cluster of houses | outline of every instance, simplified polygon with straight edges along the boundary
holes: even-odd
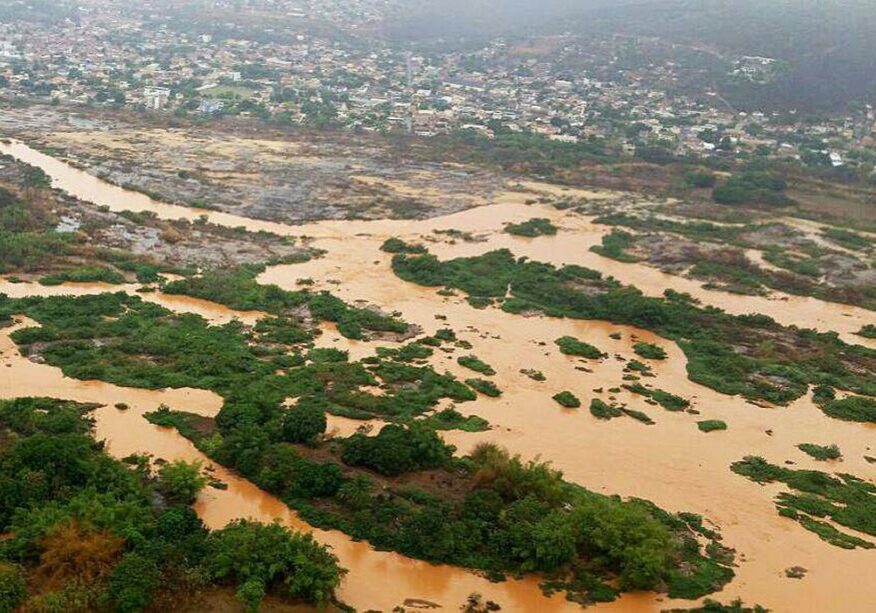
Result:
[[[595,54],[589,43],[570,34],[551,38],[549,44],[524,47],[499,38],[469,52],[451,48],[418,53],[372,36],[366,45],[357,35],[380,20],[373,0],[282,0],[257,4],[216,0],[218,15],[249,11],[253,20],[269,9],[275,12],[257,32],[222,23],[218,33],[210,24],[184,23],[126,5],[109,3],[113,10],[84,9],[76,21],[0,24],[0,95],[43,98],[62,103],[129,105],[155,112],[258,115],[306,125],[313,120],[362,131],[402,131],[424,137],[467,129],[491,137],[497,129],[538,133],[553,140],[572,143],[597,138],[629,151],[650,142],[684,154],[727,155],[743,150],[798,157],[808,150],[835,167],[845,165],[847,150],[874,145],[875,116],[869,107],[853,116],[825,120],[821,123],[778,121],[761,113],[737,113],[716,94],[709,100],[668,93],[665,85],[677,79],[671,62],[605,71],[615,62],[610,47]],[[733,72],[749,80],[761,80],[776,68],[775,59],[745,56],[738,61]]]

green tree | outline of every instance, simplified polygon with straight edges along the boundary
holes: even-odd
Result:
[[[148,606],[161,586],[162,578],[161,573],[155,561],[137,553],[128,553],[121,560],[114,570],[110,578],[109,592],[115,602],[116,608],[120,613],[137,612],[142,610]]]
[[[183,504],[190,504],[194,502],[199,492],[208,483],[208,479],[201,472],[202,465],[200,461],[189,462],[179,460],[162,465],[159,471],[159,488],[170,500]]]
[[[12,613],[22,605],[27,596],[27,592],[26,585],[21,572],[18,567],[0,562],[0,613]]]
[[[261,602],[265,595],[265,585],[261,579],[253,577],[241,584],[238,588],[235,594],[238,599],[244,604],[248,613],[255,613],[259,610]]]
[[[259,593],[268,593],[276,590],[282,596],[301,599],[311,603],[326,603],[331,599],[345,571],[339,567],[336,556],[315,541],[311,535],[293,532],[278,523],[268,525],[238,520],[221,530],[212,533],[208,539],[207,570],[214,579],[238,585],[238,595],[248,607],[257,606]]]
[[[312,404],[301,403],[286,413],[283,423],[283,435],[285,440],[292,443],[310,443],[325,432],[327,425],[326,413],[323,409]]]

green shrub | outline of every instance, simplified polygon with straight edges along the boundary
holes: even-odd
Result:
[[[703,601],[702,606],[688,609],[670,609],[664,613],[768,613],[768,610],[758,605],[751,607],[747,607],[738,599],[734,601],[729,605],[724,605],[717,601],[708,598]]]
[[[492,382],[487,380],[476,378],[470,378],[465,381],[466,384],[480,393],[490,397],[499,397],[501,394],[501,390]]]
[[[613,418],[622,416],[623,414],[622,410],[614,405],[610,405],[598,398],[591,399],[590,407],[590,411],[593,416],[600,419],[608,420]]]
[[[562,354],[583,357],[589,359],[599,359],[607,355],[594,346],[570,336],[565,336],[555,340],[555,344],[560,348]]]
[[[663,390],[647,388],[639,383],[623,385],[624,388],[633,393],[650,398],[667,410],[672,411],[680,411],[690,407],[690,402],[682,397],[672,394]]]
[[[566,408],[578,408],[581,406],[581,402],[571,391],[562,391],[552,397],[555,402]]]
[[[468,296],[466,300],[469,305],[477,309],[484,309],[493,305],[494,301],[491,297],[477,296]]]
[[[60,285],[67,282],[99,282],[111,284],[122,284],[126,282],[125,277],[119,272],[109,268],[94,266],[77,268],[44,276],[39,281],[40,285],[51,286]]]
[[[540,311],[549,316],[601,320],[644,328],[676,342],[687,357],[687,371],[690,379],[722,393],[785,404],[803,395],[810,386],[828,380],[838,387],[858,393],[876,395],[876,379],[868,365],[876,358],[876,351],[862,346],[846,344],[835,335],[780,326],[771,318],[761,315],[735,316],[686,301],[645,296],[635,288],[620,286],[616,281],[603,278],[598,272],[575,266],[559,268],[544,263],[516,259],[506,249],[471,258],[463,258],[442,262],[431,255],[413,256],[395,255],[392,269],[403,279],[429,286],[448,286],[464,290],[471,295],[503,298],[502,310],[511,313]],[[641,362],[632,361],[627,365],[647,376],[647,369]],[[778,344],[768,342],[778,335],[786,336],[790,342]]]
[[[850,396],[845,398],[833,400],[828,402],[821,407],[825,414],[831,417],[847,421],[866,422],[876,423],[876,400],[870,398],[858,396]]]
[[[237,323],[212,327],[196,316],[177,316],[159,307],[119,294],[68,299],[0,300],[0,313],[24,312],[44,325],[16,333],[16,341],[47,342],[46,360],[78,375],[160,387],[199,387],[219,392],[226,402],[215,420],[164,410],[149,418],[176,427],[215,459],[296,507],[304,519],[316,526],[342,530],[377,547],[432,561],[450,563],[490,572],[557,572],[569,577],[580,563],[624,589],[656,589],[670,584],[674,571],[690,568],[696,577],[685,589],[707,593],[726,582],[720,574],[710,572],[697,545],[686,542],[676,518],[647,503],[603,497],[563,481],[561,474],[540,462],[525,463],[498,450],[474,452],[470,458],[455,458],[434,430],[436,419],[458,424],[460,415],[442,414],[417,420],[441,398],[470,401],[476,394],[454,378],[411,363],[424,356],[422,347],[402,347],[353,364],[332,351],[315,360],[291,359],[279,374],[270,349],[260,345],[260,335]],[[265,594],[295,596],[286,588],[299,577],[298,563],[311,565],[309,551],[252,535],[228,537],[220,548],[214,534],[202,554],[211,579],[232,586],[250,608]],[[387,425],[374,437],[359,434],[312,449],[295,449],[282,439],[287,397],[322,408],[368,416],[383,415],[408,425]],[[78,482],[94,488],[130,483],[134,470],[126,468],[109,480],[105,472],[82,470],[79,462],[67,461],[72,453],[98,453],[90,439],[49,462],[53,477],[47,496],[57,498]],[[328,296],[304,296],[296,307],[290,294],[271,291],[257,296],[271,301],[291,321],[299,308],[310,307],[321,316],[342,317],[349,307]],[[89,508],[89,516],[111,518],[114,534],[152,534],[138,524],[131,528],[112,501],[98,499]],[[417,490],[401,480],[385,479],[379,488],[363,486],[365,468],[393,477],[405,471],[428,471],[429,491]],[[0,404],[0,420],[22,420],[22,427],[65,423],[59,416]],[[567,267],[555,285],[595,284],[600,291],[618,286],[579,267]],[[16,551],[34,547],[41,523],[25,513],[13,529]],[[532,296],[551,296],[538,284],[558,272],[548,266],[521,264]],[[0,501],[0,522],[33,506],[33,499],[14,497],[5,486]],[[283,560],[270,553],[279,550],[295,552],[294,578]],[[196,542],[183,555],[173,549],[167,559],[198,559]],[[140,494],[146,519],[151,522],[148,487]],[[499,392],[490,381],[469,380],[482,390]],[[377,395],[358,388],[378,385],[385,393]],[[0,483],[24,483],[21,473]],[[157,559],[164,576],[175,576],[161,560]],[[165,542],[175,545],[188,539],[168,536]],[[114,339],[98,347],[92,338]]]
[[[452,451],[433,430],[420,423],[415,423],[407,427],[392,424],[384,426],[377,436],[370,437],[360,433],[355,434],[344,441],[341,458],[345,464],[370,468],[382,474],[393,476],[420,469],[437,468],[445,465],[450,459]]]
[[[162,577],[160,569],[154,560],[137,553],[132,552],[124,555],[110,576],[109,587],[109,593],[115,603],[116,610],[123,613],[132,613],[142,611],[149,606],[162,585]]]
[[[645,359],[662,360],[666,359],[667,355],[664,349],[658,345],[644,342],[637,342],[634,346],[634,352],[641,357]]]
[[[711,188],[715,186],[717,182],[717,176],[710,172],[700,171],[688,171],[684,176],[685,186],[693,188]]]
[[[867,250],[873,247],[874,244],[872,240],[862,235],[844,229],[831,227],[823,230],[822,236],[842,246],[852,250]]]
[[[202,465],[199,461],[187,462],[181,459],[161,465],[158,472],[160,489],[170,500],[183,504],[193,504],[198,494],[208,483],[208,478],[201,473]]]
[[[613,228],[609,234],[603,236],[601,240],[601,245],[593,245],[590,250],[599,255],[622,262],[631,263],[639,261],[639,259],[625,252],[632,246],[635,239],[634,235],[616,228]]]
[[[250,524],[255,535],[240,535],[234,526],[210,535],[191,507],[157,505],[153,497],[154,485],[146,459],[135,459],[128,464],[112,459],[92,436],[91,406],[40,398],[0,401],[0,432],[14,437],[16,443],[4,446],[0,466],[0,524],[8,534],[2,544],[2,555],[24,563],[38,594],[27,604],[35,610],[100,610],[139,611],[182,594],[195,596],[205,586],[234,583],[238,573],[265,579],[266,592],[289,598],[321,603],[330,598],[341,573],[332,555],[306,537],[293,537],[284,527],[273,528],[289,537],[263,538],[266,527]],[[156,485],[176,501],[190,500],[201,486],[200,469],[196,463],[174,462],[160,466]],[[13,611],[24,596],[19,570],[0,561],[0,611]],[[40,564],[51,558],[50,572],[45,574]],[[28,478],[41,487],[20,487]],[[172,412],[159,411],[165,418]]]
[[[38,232],[11,232],[0,229],[0,274],[21,271],[32,271],[41,270],[50,265],[59,256],[68,254],[72,251],[71,242],[71,237],[50,232],[46,233]]]
[[[636,372],[646,377],[650,376],[654,376],[652,372],[652,367],[636,359],[631,359],[627,364],[624,370],[628,372]]]
[[[647,425],[652,425],[656,423],[644,412],[632,409],[627,409],[625,408],[620,410],[622,410],[624,414],[643,423]]]
[[[813,470],[795,470],[771,464],[759,457],[748,456],[730,466],[732,471],[761,484],[782,482],[790,488],[791,492],[781,492],[776,499],[776,505],[781,515],[799,522],[805,528],[831,544],[848,549],[859,547],[869,549],[874,547],[873,543],[853,535],[842,532],[829,523],[817,520],[812,517],[829,518],[835,523],[876,537],[876,485],[848,474],[833,475]]]
[[[419,254],[426,253],[425,247],[418,245],[411,245],[400,239],[396,238],[390,238],[384,242],[381,248],[384,252],[396,254],[397,253]]]
[[[270,525],[257,524],[246,520],[236,520],[223,529],[212,533],[208,539],[207,568],[212,578],[234,584],[248,607],[257,605],[257,594],[266,592],[269,585],[283,596],[315,604],[325,604],[330,601],[345,571],[340,568],[336,557],[323,546],[318,544],[310,534],[295,533],[277,523]]]
[[[855,334],[857,334],[865,338],[876,339],[876,325],[872,324],[866,324]]]
[[[27,589],[25,581],[20,569],[16,566],[0,561],[0,613],[14,613],[24,602],[27,597]]]
[[[478,416],[472,416],[466,417],[451,407],[449,407],[423,420],[429,425],[433,427],[437,430],[450,430],[455,429],[470,432],[480,432],[489,429],[489,422]]]
[[[283,439],[292,443],[310,443],[326,432],[327,420],[324,408],[314,403],[304,401],[287,411],[283,419]]]
[[[701,421],[697,421],[697,425],[700,431],[708,433],[713,431],[726,430],[727,428],[727,424],[720,420],[705,420]]]
[[[809,443],[802,443],[797,445],[798,448],[815,459],[821,461],[838,459],[842,457],[840,450],[836,444],[825,446]]]
[[[534,218],[518,224],[510,223],[505,226],[505,232],[514,235],[534,238],[535,237],[549,235],[555,235],[559,229],[555,225],[551,223],[549,219],[543,218]]]
[[[520,373],[525,375],[531,379],[535,381],[542,382],[546,380],[546,378],[543,372],[533,369],[521,369]]]
[[[236,597],[244,606],[248,613],[258,613],[261,603],[264,598],[266,591],[266,587],[262,579],[258,577],[251,577],[240,584],[235,593]]]
[[[343,476],[340,466],[333,462],[317,462],[305,459],[294,462],[293,473],[288,495],[297,498],[305,499],[310,498],[325,498],[335,496],[343,484]]]
[[[475,356],[471,355],[459,357],[456,362],[464,367],[484,375],[491,376],[496,374],[496,371],[488,364],[482,361]]]
[[[327,292],[289,291],[274,285],[260,285],[255,278],[264,269],[256,266],[244,266],[236,269],[208,271],[200,276],[167,283],[162,290],[166,293],[187,295],[222,304],[236,310],[258,310],[284,317],[294,315],[302,306],[307,306],[312,316],[318,320],[337,323],[339,332],[348,338],[362,339],[365,331],[404,333],[408,328],[407,324],[397,319],[383,315],[369,309],[352,307]]]
[[[836,394],[833,387],[826,385],[817,385],[813,391],[813,402],[820,406],[832,401],[836,399]]]
[[[761,206],[773,207],[790,205],[794,202],[783,193],[786,187],[786,182],[782,179],[765,172],[747,172],[743,174],[731,177],[726,183],[715,187],[713,191],[713,200],[719,204],[732,205]]]

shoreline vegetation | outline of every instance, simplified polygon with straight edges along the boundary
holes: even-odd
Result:
[[[722,393],[743,396],[751,400],[784,405],[804,395],[810,386],[827,385],[866,395],[876,395],[876,350],[843,342],[835,333],[825,333],[781,325],[764,315],[733,316],[713,307],[702,307],[674,292],[659,298],[646,297],[636,288],[622,285],[596,271],[575,265],[559,267],[514,256],[504,248],[480,256],[441,261],[429,253],[397,253],[392,260],[393,272],[403,280],[429,287],[446,287],[466,292],[470,298],[489,300],[508,313],[540,313],[548,316],[600,320],[639,327],[676,342],[687,358],[687,372],[691,380]],[[659,355],[653,348],[643,349],[650,355]]]
[[[876,294],[868,274],[867,254],[872,254],[876,244],[871,238],[842,228],[826,227],[814,239],[782,221],[729,224],[702,220],[674,219],[652,213],[635,215],[624,212],[610,212],[596,215],[595,223],[611,226],[612,230],[591,251],[605,257],[626,263],[641,263],[675,274],[683,274],[725,291],[746,295],[766,295],[772,290],[876,311]],[[747,250],[760,252],[764,261],[760,264],[750,259]],[[860,335],[866,337],[869,328],[865,326]],[[843,267],[843,274],[837,274],[837,266]],[[857,252],[853,257],[847,251]]]
[[[574,600],[588,602],[613,599],[620,591],[639,589],[666,591],[671,597],[696,598],[711,593],[731,579],[730,552],[719,544],[717,532],[704,532],[698,520],[672,515],[645,501],[602,496],[567,482],[549,464],[523,460],[485,443],[468,456],[460,457],[437,436],[433,421],[418,419],[441,397],[463,402],[473,399],[473,392],[459,381],[414,364],[429,348],[414,343],[352,363],[342,351],[314,348],[299,326],[276,322],[259,332],[237,322],[213,327],[197,316],[177,314],[120,293],[74,298],[2,299],[0,309],[2,315],[23,314],[40,323],[40,327],[20,329],[11,335],[25,353],[38,352],[47,363],[61,368],[67,376],[145,388],[188,387],[213,390],[225,399],[215,421],[161,408],[147,417],[155,424],[175,427],[210,458],[230,468],[295,508],[310,525],[340,530],[374,545],[416,558],[482,570],[494,575],[541,572]],[[372,435],[357,433],[345,438],[325,438],[326,411],[366,419],[376,415],[395,420]],[[381,397],[364,392],[361,387],[381,385]],[[706,552],[697,540],[704,536],[712,543]],[[615,536],[607,542],[600,536],[606,529]],[[296,341],[278,348],[279,339]],[[280,297],[273,303],[289,306]],[[284,401],[296,398],[291,408]]]
[[[95,406],[44,398],[22,398],[0,402],[0,532],[0,610],[58,610],[69,609],[138,611],[148,608],[171,609],[196,602],[199,595],[214,587],[230,589],[249,610],[257,610],[265,595],[276,595],[293,602],[321,605],[337,602],[334,594],[345,572],[335,556],[310,535],[294,532],[284,527],[239,520],[220,530],[208,531],[189,505],[206,482],[199,464],[169,463],[153,471],[147,456],[132,456],[121,461],[110,458],[92,433],[93,422],[87,415]]]

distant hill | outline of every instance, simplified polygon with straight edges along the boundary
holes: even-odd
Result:
[[[420,41],[430,38],[455,38],[480,39],[500,35],[533,31],[544,28],[554,22],[574,17],[580,17],[595,9],[634,3],[635,0],[409,0],[396,0],[397,17],[386,24],[387,33],[394,38]]]
[[[31,0],[27,2],[21,1],[17,2],[5,1],[0,3],[0,23],[30,22],[45,23],[54,23],[68,19],[75,20],[79,14],[77,3],[72,0]]]
[[[845,109],[850,101],[876,101],[876,0],[442,0],[397,0],[395,13],[386,23],[386,33],[393,38],[421,43],[442,39],[442,44],[453,45],[461,39],[474,44],[496,35],[572,32],[588,35],[623,34],[656,37],[664,41],[705,49],[734,58],[742,55],[765,56],[781,60],[785,69],[781,76],[767,85],[742,84],[732,80],[701,84],[704,90],[714,85],[738,109],[825,111]]]
[[[654,36],[674,42],[709,46],[720,52],[771,57],[787,62],[789,70],[784,76],[768,86],[739,88],[728,83],[723,84],[724,93],[739,108],[795,109],[811,112],[845,107],[849,101],[876,101],[876,1],[867,0],[669,0],[665,2],[648,2],[593,11],[578,26],[585,31],[614,32]],[[568,28],[567,23],[554,26]]]

